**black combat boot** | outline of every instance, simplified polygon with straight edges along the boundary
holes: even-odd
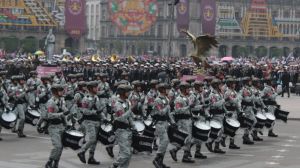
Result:
[[[18,130],[18,137],[21,138],[25,138],[26,136],[23,132],[23,130]]]
[[[58,168],[59,162],[59,160],[54,160],[53,167],[54,168]]]
[[[3,140],[0,136],[0,141],[2,141]]]
[[[269,130],[268,136],[271,137],[277,137],[279,136],[272,131],[274,130]]]
[[[226,152],[221,149],[220,149],[219,145],[221,144],[218,142],[215,143],[214,153],[225,154]]]
[[[157,154],[155,158],[152,162],[155,167],[156,168],[162,168],[162,158],[163,160],[162,156],[163,158],[162,154],[158,153]]]
[[[230,142],[229,149],[239,149],[241,148],[234,143],[234,139],[230,139]]]
[[[189,151],[185,151],[183,156],[182,161],[184,163],[193,163],[196,161],[194,160],[193,159],[189,157]]]
[[[113,147],[114,146],[108,146],[110,147],[106,147],[106,150],[108,154],[111,158],[114,158]]]
[[[226,137],[222,137],[221,143],[222,147],[226,147]]]
[[[169,151],[171,156],[173,160],[177,162],[177,153],[179,149],[180,148],[175,148]]]
[[[52,167],[53,161],[53,159],[49,159],[45,166],[45,168],[54,168]]]
[[[113,164],[113,165],[108,168],[118,168],[118,165]]]
[[[100,162],[95,160],[94,155],[94,153],[90,153],[89,159],[88,160],[88,164],[95,165],[100,165]]]
[[[158,150],[158,146],[156,141],[156,137],[153,142],[153,150],[156,151]]]
[[[212,146],[213,142],[214,141],[210,142],[209,142],[205,144],[207,148],[210,152],[213,152]]]
[[[259,137],[258,138],[258,133],[255,129],[252,134],[253,140],[254,141],[263,141],[263,139]]]
[[[203,155],[201,152],[201,146],[202,145],[198,144],[196,145],[196,149],[194,157],[198,159],[207,159],[207,156]]]
[[[77,155],[82,163],[86,163],[85,154],[85,152],[81,152],[77,154]]]
[[[255,142],[251,141],[251,138],[250,140],[249,135],[244,135],[243,138],[243,144],[249,145],[253,145],[254,143]]]

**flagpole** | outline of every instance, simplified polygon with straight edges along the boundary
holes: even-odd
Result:
[[[174,14],[175,2],[174,4],[173,0],[171,0],[168,5],[171,6],[170,17],[169,25],[168,36],[168,54],[167,56],[168,60],[169,60],[171,56],[172,46],[172,36],[173,24]]]

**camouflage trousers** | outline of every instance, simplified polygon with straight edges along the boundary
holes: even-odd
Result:
[[[48,130],[49,134],[51,138],[52,146],[53,144],[53,149],[51,151],[50,156],[49,158],[53,160],[59,160],[61,156],[63,149],[62,139],[63,133],[65,129],[65,128],[62,123],[57,125],[49,125]]]

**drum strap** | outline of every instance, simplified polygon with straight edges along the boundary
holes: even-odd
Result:
[[[97,121],[100,121],[100,119],[98,115],[83,115],[83,120]]]
[[[210,109],[209,113],[210,111],[210,114],[214,115],[223,114],[226,112],[224,110],[216,109]]]
[[[54,125],[62,124],[63,123],[61,119],[50,119],[48,120],[49,124]]]
[[[159,115],[157,114],[152,116],[153,120],[158,121],[167,121],[168,120],[168,116],[164,115]]]
[[[263,101],[265,105],[277,105],[276,101],[270,100],[265,100]]]
[[[244,106],[253,106],[253,103],[252,102],[248,102],[242,101],[241,105]]]

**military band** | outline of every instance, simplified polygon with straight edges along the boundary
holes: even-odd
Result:
[[[5,72],[1,72],[0,84],[0,127],[10,128],[21,138],[25,138],[24,125],[27,121],[30,109],[39,111],[38,120],[35,124],[39,133],[45,133],[49,134],[53,146],[48,161],[44,167],[49,168],[57,168],[64,146],[63,135],[66,130],[76,130],[83,133],[84,138],[77,153],[79,160],[84,164],[92,164],[97,165],[101,164],[95,157],[96,147],[98,143],[100,131],[106,131],[102,125],[112,125],[111,130],[105,132],[111,136],[106,140],[113,142],[104,145],[108,155],[115,159],[111,168],[129,168],[132,155],[142,150],[133,145],[136,141],[134,137],[147,137],[151,143],[141,142],[152,149],[148,152],[157,151],[153,161],[154,168],[169,168],[164,163],[164,158],[168,149],[170,149],[169,153],[173,160],[177,161],[177,154],[181,148],[184,152],[182,163],[195,163],[191,151],[192,146],[196,147],[194,159],[204,159],[208,158],[201,153],[201,147],[206,146],[210,152],[225,154],[226,140],[229,139],[229,149],[234,150],[241,149],[235,142],[238,137],[234,133],[229,135],[227,125],[233,120],[239,124],[230,126],[243,130],[243,145],[253,145],[255,141],[262,141],[258,134],[263,134],[264,128],[268,130],[268,137],[278,137],[274,132],[275,120],[268,125],[260,120],[266,120],[267,115],[276,116],[276,111],[279,107],[276,101],[277,93],[270,83],[272,79],[260,79],[252,77],[246,77],[239,79],[229,76],[222,80],[208,76],[202,81],[189,80],[185,82],[178,79],[166,80],[161,81],[154,79],[144,81],[131,77],[125,72],[119,73],[120,79],[111,76],[105,72],[95,73],[93,78],[88,81],[84,80],[84,75],[80,73],[64,75],[60,72],[52,76],[45,76],[37,78],[37,72],[31,72],[26,82],[25,76],[11,76],[11,82],[6,83]],[[169,134],[170,129],[175,130],[185,135],[184,144],[175,143]],[[11,128],[5,124],[4,114],[15,114],[16,120],[11,123]],[[203,125],[210,129],[207,134],[200,133],[197,135],[206,136],[203,140],[196,136],[197,128],[201,130]],[[115,158],[114,154],[114,147],[119,145],[119,152]],[[151,136],[145,133],[145,127],[153,131]],[[145,126],[138,125],[135,121],[141,121]],[[85,158],[88,150],[88,159]]]

